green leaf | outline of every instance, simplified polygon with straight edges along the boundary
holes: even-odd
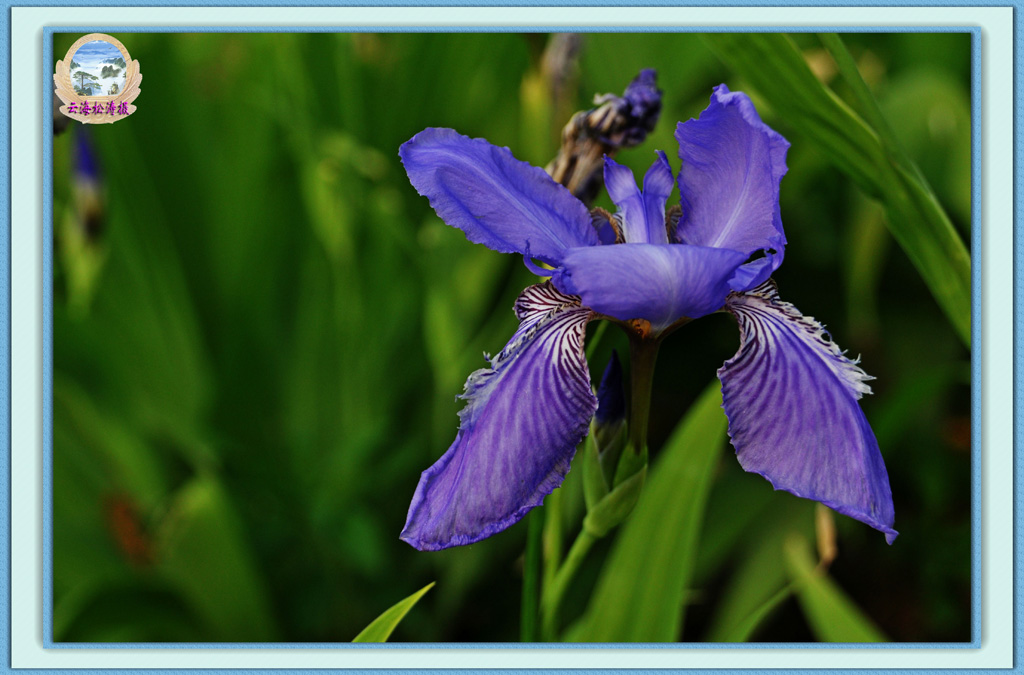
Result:
[[[757,509],[752,523],[744,532],[743,545],[735,547],[731,552],[731,560],[736,567],[715,607],[707,637],[708,642],[741,642],[749,640],[761,623],[783,602],[791,596],[791,586],[786,571],[783,552],[784,542],[794,534],[809,536],[814,535],[814,506],[812,502],[764,489],[767,485],[757,484],[767,495],[774,498]],[[735,504],[742,505],[742,501],[736,500]],[[709,516],[709,533],[712,527]]]
[[[817,639],[828,642],[884,642],[888,640],[881,631],[824,571],[817,568],[809,540],[799,535],[791,535],[784,544],[784,555],[788,573],[794,584],[794,589],[809,625]]]
[[[636,504],[643,487],[646,475],[646,466],[618,485],[590,508],[583,522],[583,529],[598,538],[602,537],[624,520],[630,513]]]
[[[684,601],[693,570],[701,525],[715,466],[725,439],[726,419],[722,411],[719,382],[715,381],[704,392],[672,435],[653,466],[645,488],[630,518],[624,525],[600,577],[586,614],[573,634],[574,639],[599,642],[656,641],[673,641],[679,638],[683,622]]]
[[[970,93],[956,77],[930,63],[893,74],[883,96],[879,95],[879,103],[883,113],[904,147],[941,197],[948,210],[958,218],[958,223],[970,228],[971,210],[971,124]]]
[[[715,639],[709,641],[732,642],[743,642],[748,641],[758,627],[778,607],[791,596],[792,591],[791,587],[785,586],[755,608],[747,615],[728,628]]]
[[[858,344],[879,339],[880,327],[878,312],[879,287],[891,244],[891,239],[886,230],[884,209],[878,202],[859,195],[853,200],[848,228],[844,235],[844,245],[847,251],[845,270],[849,324],[854,332],[853,341]]]
[[[841,73],[856,92],[861,109],[883,128],[874,128],[816,78],[793,41],[787,35],[762,33],[718,33],[706,35],[707,42],[723,61],[750,81],[781,119],[819,147],[835,166],[849,175],[862,189],[885,204],[889,229],[915,266],[965,345],[970,345],[971,300],[970,257],[964,244],[921,173],[900,149],[855,68],[840,55]],[[841,43],[834,39],[829,46],[841,55]]]
[[[156,535],[157,569],[179,592],[216,641],[272,641],[278,637],[264,580],[260,574],[233,505],[220,483],[210,475],[191,479],[177,492]]]
[[[434,586],[435,582],[431,583],[387,609],[354,638],[352,642],[386,642],[393,631],[406,615],[424,594]]]
[[[584,494],[586,507],[589,511],[602,500],[609,492],[609,487],[604,475],[596,442],[594,440],[595,435],[592,423],[590,432],[584,442],[582,454],[582,465]]]

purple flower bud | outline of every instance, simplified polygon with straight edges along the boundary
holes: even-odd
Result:
[[[595,109],[576,113],[563,130],[561,147],[557,156],[547,168],[550,175],[585,203],[591,203],[600,188],[604,156],[613,156],[620,149],[633,147],[641,143],[654,128],[660,115],[662,92],[656,86],[656,70],[645,69],[629,84],[621,97],[610,93],[594,97]]]
[[[625,401],[622,374],[622,368],[616,351],[613,350],[603,375],[597,392],[598,402],[598,407],[595,415],[595,419],[598,425],[608,425],[616,423],[625,418]]]

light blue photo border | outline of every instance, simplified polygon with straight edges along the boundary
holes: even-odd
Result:
[[[50,480],[52,453],[52,287],[52,126],[49,122],[52,111],[52,72],[44,72],[43,173],[44,204],[43,209],[43,291],[42,302],[43,346],[43,473],[45,477],[43,514],[44,524],[43,577],[44,581],[43,610],[44,622],[43,643],[45,648],[70,649],[94,648],[115,649],[157,648],[166,649],[169,645],[161,643],[90,645],[52,642],[52,487]],[[904,643],[877,645],[846,645],[790,643],[753,643],[727,646],[731,648],[782,648],[817,649],[848,648],[871,649],[940,648],[978,648],[981,644],[980,602],[981,598],[980,503],[981,480],[980,467],[980,425],[978,421],[981,410],[979,388],[973,385],[972,390],[972,583],[972,641],[963,643]],[[981,30],[975,27],[909,27],[903,26],[881,27],[851,27],[817,26],[773,27],[758,29],[773,32],[815,32],[825,30],[845,32],[969,32],[972,37],[972,221],[980,223],[981,201],[978,194],[981,176],[980,148]],[[122,27],[106,25],[45,28],[42,43],[44,68],[53,64],[52,37],[54,32],[90,33],[175,32],[272,32],[276,29],[266,26],[254,26],[249,28],[211,27]],[[972,234],[972,355],[972,385],[979,382],[981,368],[980,325],[981,298],[980,293],[981,269],[977,258],[981,249],[981,227],[972,227]],[[340,648],[359,649],[456,648],[460,645],[440,644],[355,645],[332,643],[313,643],[298,645],[286,643],[204,643],[200,644],[175,644],[174,648],[275,648],[332,649]],[[524,30],[542,32],[550,30],[566,30],[566,26],[473,28],[371,27],[316,27],[290,27],[275,30],[286,32],[370,32],[385,31],[408,32],[433,32],[458,30],[463,32],[510,31]],[[3,391],[8,422],[3,432],[8,448],[11,442],[11,390],[10,295],[12,288],[10,253],[10,222],[7,236],[4,243],[7,274],[3,275],[8,290],[4,295],[5,309],[2,313],[7,324],[2,339],[8,355]],[[702,27],[690,29],[653,26],[647,28],[595,26],[570,29],[599,32],[715,32],[712,28]],[[478,644],[466,645],[475,649],[544,648],[558,648],[640,647],[634,644],[586,645],[526,645],[495,643]],[[105,3],[106,6],[206,6],[194,1],[177,3],[157,2],[136,3],[118,2]],[[4,465],[5,508],[10,519],[10,463]],[[645,648],[722,648],[716,644],[641,645]],[[1014,274],[1014,320],[1016,324],[1021,280]],[[11,118],[7,106],[1,114],[6,118],[8,133],[4,141],[10,159]],[[322,6],[330,3],[321,1],[300,3],[291,2],[275,3],[267,6]],[[10,11],[5,17],[9,30],[4,32],[5,54],[10,54]],[[1014,248],[1014,269],[1021,260],[1022,245],[1018,241]],[[254,3],[230,0],[216,4],[220,6],[247,6]],[[10,550],[4,558],[5,581],[10,580]],[[822,3],[790,2],[774,3],[778,6],[822,5]],[[1014,432],[1021,410],[1019,400],[1015,397],[1014,414]],[[422,6],[418,3],[399,0],[387,6]],[[1020,528],[1015,518],[1015,553],[1020,544]],[[551,6],[551,3],[528,1],[515,6]],[[10,637],[9,612],[2,621],[5,634]],[[1015,11],[1014,20],[1016,35],[1020,34],[1020,13]],[[586,3],[586,6],[618,6],[607,1]],[[1017,600],[1014,613],[1016,622],[1020,597],[1015,584],[1014,595]],[[63,2],[32,3],[32,6],[60,6]],[[671,2],[644,2],[644,6],[668,6]],[[4,168],[9,187],[12,168],[10,162]],[[503,6],[495,2],[478,2],[471,6]],[[10,63],[5,75],[8,92],[11,84]],[[9,191],[3,196],[9,214],[11,205]],[[1016,366],[1020,345],[1015,339],[1014,365]],[[1020,145],[1015,142],[1015,159],[1022,158]],[[461,6],[454,2],[437,2],[437,6]],[[755,6],[755,3],[735,2],[730,6]],[[4,590],[9,605],[11,588],[4,584]],[[1015,124],[1023,123],[1019,112],[1015,110]],[[887,3],[862,3],[857,6],[881,6]],[[962,5],[975,6],[989,6],[976,1]],[[927,6],[931,3],[915,2],[901,4]],[[718,31],[729,32],[740,30],[732,26]],[[1019,64],[1021,56],[1015,51],[1015,62]],[[9,531],[4,545],[9,545],[11,535]],[[1021,195],[1015,194],[1015,210]],[[711,6],[713,3],[696,3],[700,6]],[[372,3],[352,6],[377,6]],[[1017,478],[1016,463],[1013,474]]]

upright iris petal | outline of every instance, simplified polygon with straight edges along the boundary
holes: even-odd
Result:
[[[665,220],[665,205],[673,187],[672,172],[664,153],[659,151],[658,158],[645,175],[643,192],[638,188],[631,170],[609,158],[605,158],[605,182],[609,195],[618,209],[618,214],[626,243],[668,244]]]
[[[646,221],[646,214],[643,195],[637,186],[632,171],[627,167],[621,165],[606,157],[604,172],[605,184],[610,197],[618,209],[618,216],[625,243],[650,243]]]
[[[715,88],[710,104],[698,118],[678,125],[676,135],[683,166],[678,178],[683,216],[678,225],[678,235],[682,243],[735,249],[750,254],[758,250],[775,251],[738,274],[732,290],[746,290],[763,282],[781,263],[786,240],[782,227],[779,203],[779,184],[787,169],[785,158],[790,143],[762,122],[748,96],[721,85]]]
[[[648,234],[648,242],[655,244],[665,244],[669,243],[665,220],[666,212],[666,203],[673,189],[673,176],[671,168],[664,152],[658,151],[658,160],[654,162],[645,175],[643,183],[643,193],[644,205]]]

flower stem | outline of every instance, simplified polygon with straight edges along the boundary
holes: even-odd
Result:
[[[631,387],[631,410],[629,423],[631,428],[631,439],[635,452],[645,452],[649,419],[654,370],[660,342],[655,339],[631,336],[630,343]]]
[[[538,638],[538,604],[540,595],[541,559],[541,553],[543,544],[544,512],[538,509],[531,513],[528,520],[528,536],[524,560],[524,567],[521,609],[521,642],[536,642]]]
[[[630,414],[628,424],[630,437],[629,450],[620,460],[613,483],[617,485],[641,470],[647,463],[647,441],[654,370],[661,339],[653,339],[640,332],[629,331],[631,380],[630,395]]]
[[[541,606],[543,635],[545,640],[552,641],[557,639],[557,628],[558,610],[565,593],[569,585],[593,544],[598,540],[586,530],[582,530],[574,542],[551,584],[545,587]]]
[[[544,512],[544,525],[542,537],[543,566],[542,587],[546,589],[551,584],[560,565],[563,543],[562,490],[555,490],[545,499]]]

